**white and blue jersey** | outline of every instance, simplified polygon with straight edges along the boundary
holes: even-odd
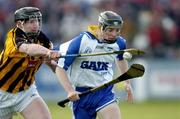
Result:
[[[116,55],[112,54],[114,55],[93,56],[87,57],[72,57],[60,58],[57,65],[65,69],[68,73],[69,79],[73,82],[74,86],[83,87],[95,87],[108,82],[112,80],[113,78],[113,70],[115,63],[115,59],[121,60],[123,59],[122,55]],[[112,44],[102,43],[98,42],[98,40],[89,32],[84,32],[77,37],[76,37],[70,41],[61,45],[60,48],[60,52],[67,55],[70,54],[92,53],[103,52],[109,52],[116,51],[126,49],[125,40],[120,37],[117,38],[117,42]]]
[[[116,60],[123,60],[123,58],[122,54],[117,55],[113,54],[112,55],[108,55],[79,57],[70,57],[60,58],[58,62],[58,66],[65,69],[67,72],[69,78],[72,83],[76,88],[76,90],[82,92],[91,88],[99,86],[112,80],[113,78],[114,72],[114,68],[116,64]],[[94,53],[105,52],[110,52],[115,51],[122,50],[126,49],[126,40],[121,37],[117,37],[116,42],[111,44],[101,42],[96,38],[94,34],[88,31],[84,32],[83,31],[80,35],[69,41],[61,45],[60,46],[60,53],[65,54],[63,55],[74,54]],[[104,101],[99,101],[102,102],[98,105],[92,107],[92,113],[95,117],[97,111],[102,108],[106,105],[114,101],[115,101],[114,94],[110,91],[112,90],[112,86],[109,87],[104,89],[104,90],[97,92],[100,96],[96,94],[91,94],[86,97],[86,96],[79,100],[74,103],[74,111],[75,119],[81,119],[80,115],[85,114],[83,115],[88,115],[78,107],[77,109],[77,107],[81,101],[83,106],[84,104],[83,110],[87,108],[84,107],[87,106],[87,102],[91,102],[93,104],[92,105],[97,103],[91,100],[93,99],[96,100],[95,98],[99,99],[103,98]],[[111,93],[105,93],[109,95],[110,96],[105,96],[106,98],[103,97],[103,92],[107,92],[106,91]],[[86,119],[96,119],[92,117],[94,116],[86,116]],[[91,112],[89,108],[88,107],[87,112],[87,114]],[[79,113],[77,112],[80,111]]]

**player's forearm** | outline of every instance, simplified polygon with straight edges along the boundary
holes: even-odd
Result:
[[[54,73],[55,73],[56,65],[57,67],[57,62],[54,60],[44,59],[44,62],[42,62],[49,66]]]
[[[121,60],[123,61],[118,61],[118,66],[120,70],[120,71],[122,74],[128,70],[128,62],[125,60]],[[130,80],[126,80],[125,82],[125,86],[126,85],[129,87],[131,87],[131,83]]]
[[[55,72],[57,76],[59,81],[67,93],[69,93],[74,91],[74,89],[71,84],[64,69],[63,69],[58,66],[57,65]]]
[[[128,62],[126,60],[122,60],[117,62],[118,63],[118,67],[122,75],[124,73],[128,70]]]
[[[31,56],[44,56],[48,57],[51,50],[48,49],[40,45],[36,44],[23,44],[19,47],[19,51],[22,52],[23,52]]]

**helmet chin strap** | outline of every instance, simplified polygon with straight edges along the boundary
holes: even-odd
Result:
[[[102,40],[106,42],[104,43],[112,44],[116,42],[116,40],[110,40],[104,39]]]

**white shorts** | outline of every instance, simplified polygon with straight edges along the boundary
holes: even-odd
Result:
[[[30,88],[24,91],[18,92],[20,93],[14,93],[16,94],[6,92],[2,90],[0,90],[0,119],[7,119],[13,116],[13,114],[16,114],[16,112],[20,112],[24,110],[35,98],[40,97],[38,93],[35,85],[33,84]]]

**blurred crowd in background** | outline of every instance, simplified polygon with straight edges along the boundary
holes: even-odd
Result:
[[[0,51],[2,50],[7,31],[14,26],[14,21],[13,16],[15,10],[21,7],[28,6],[33,6],[37,7],[42,11],[43,17],[43,22],[42,29],[49,37],[52,41],[55,47],[57,47],[62,43],[69,40],[83,31],[87,30],[87,25],[98,24],[98,14],[105,10],[111,10],[118,13],[123,17],[124,23],[121,34],[127,41],[129,48],[132,47],[141,49],[147,51],[147,58],[157,58],[176,59],[180,58],[180,6],[180,0],[0,0]]]

